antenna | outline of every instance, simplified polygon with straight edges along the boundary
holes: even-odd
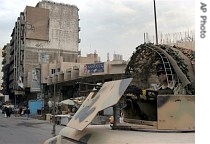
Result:
[[[158,45],[158,33],[157,30],[158,32],[157,28],[157,24],[156,11],[156,7],[155,0],[154,1],[154,13],[155,25],[155,29],[156,41],[156,45]]]

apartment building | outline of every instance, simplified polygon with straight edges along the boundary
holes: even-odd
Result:
[[[11,71],[10,66],[10,49],[11,47],[9,43],[8,43],[5,45],[4,46],[1,53],[3,55],[1,56],[2,62],[1,61],[2,67],[1,66],[2,75],[2,79],[1,88],[2,88],[1,90],[2,94],[4,97],[9,95],[10,93],[9,85],[10,79],[13,77],[9,77],[10,71]],[[3,98],[4,99],[3,101],[7,100]]]
[[[80,41],[79,34],[80,30],[79,23],[79,17],[78,13],[79,9],[74,5],[59,3],[57,3],[50,1],[43,0],[34,7],[26,6],[23,12],[20,12],[20,16],[18,18],[12,31],[10,43],[4,46],[4,64],[4,74],[3,91],[8,94],[11,100],[15,105],[24,102],[35,99],[44,99],[46,103],[53,95],[56,95],[56,101],[59,101],[63,99],[77,96],[86,95],[93,87],[90,85],[79,85],[78,82],[84,82],[93,84],[121,78],[127,63],[122,60],[122,56],[115,56],[114,61],[100,62],[100,58],[97,53],[89,54],[85,57],[82,57],[78,49]]]
[[[41,1],[34,7],[26,6],[23,12],[20,12],[20,16],[18,17],[14,27],[11,34],[10,48],[9,53],[11,55],[9,58],[9,80],[8,84],[10,96],[13,97],[20,96],[24,97],[28,99],[32,96],[30,87],[31,83],[28,79],[31,79],[31,70],[43,63],[49,63],[55,60],[58,55],[62,56],[64,62],[76,62],[79,53],[78,46],[80,41],[79,36],[79,21],[78,8],[74,5],[69,5],[61,3],[57,3],[49,1]]]
[[[3,72],[1,68],[1,71],[0,71],[0,101],[2,101],[2,99],[4,99],[4,95],[3,95],[2,90],[3,90],[3,85],[2,84],[3,83]],[[3,62],[3,55],[4,53],[2,52],[2,49],[0,48],[0,63],[2,63],[3,64],[5,61]],[[0,103],[2,103],[0,102]],[[1,104],[0,104],[1,105]]]

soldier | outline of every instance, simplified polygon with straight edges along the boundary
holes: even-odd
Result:
[[[170,71],[165,68],[163,64],[157,64],[156,69],[159,82],[158,90],[158,94],[186,94],[186,92],[184,88],[182,87],[181,83],[177,82],[173,77],[175,76],[175,73],[173,68],[170,69]]]

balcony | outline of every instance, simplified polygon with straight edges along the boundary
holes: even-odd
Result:
[[[47,85],[51,85],[52,83],[52,76],[48,76],[47,79]]]
[[[74,68],[69,68],[64,71],[61,71],[54,74],[52,74],[47,77],[46,76],[47,85],[50,85],[60,83],[67,81],[74,80],[79,78],[79,68],[77,67],[72,67]]]
[[[2,57],[5,57],[6,55],[6,51],[2,51]]]
[[[78,39],[78,43],[81,43],[81,39]]]
[[[20,36],[21,40],[24,40],[24,36],[22,35]]]
[[[3,66],[6,62],[6,59],[3,59],[2,64]]]
[[[10,50],[10,55],[13,55],[14,53],[14,46],[12,46]]]
[[[71,79],[77,79],[79,76],[79,69],[73,69],[71,73]]]
[[[14,41],[13,37],[10,41],[10,46],[13,46],[14,45]]]
[[[63,82],[64,80],[64,72],[60,72],[58,75],[58,82]]]
[[[23,51],[24,51],[25,45],[21,45],[21,46],[20,50]]]
[[[64,74],[64,81],[68,81],[71,80],[71,73],[72,69],[70,68],[66,70]]]
[[[26,25],[25,24],[25,20],[21,19],[20,20],[21,27],[22,26]]]
[[[56,84],[58,81],[58,74],[57,73],[53,75],[52,79],[52,83]]]
[[[12,55],[10,58],[10,63],[13,63],[14,61],[14,57]]]

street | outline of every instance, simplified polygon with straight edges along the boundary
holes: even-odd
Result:
[[[4,117],[4,114],[0,113],[0,144],[42,144],[43,141],[51,137],[52,137],[51,131],[52,132],[53,125],[46,121],[30,118],[27,121],[26,117],[15,117],[14,115],[10,115],[12,116],[8,118]],[[56,136],[59,132],[59,131],[65,126],[56,125]]]
[[[26,117],[16,117],[12,115],[8,118],[7,118],[3,116],[5,115],[0,113],[0,144],[41,144],[47,139],[51,137],[52,137],[51,132],[52,132],[53,124],[51,124],[47,121],[30,118],[27,121]],[[167,143],[181,143],[190,144],[195,143],[195,133],[160,133],[146,132],[122,131],[112,131],[112,133],[110,133],[110,126],[105,127],[105,126],[100,130],[99,131],[99,127],[95,125],[96,129],[92,129],[91,133],[92,131],[98,131],[94,133],[97,133],[98,137],[101,135],[103,137],[99,138],[101,140],[105,138],[102,135],[109,137],[109,138],[105,140],[109,143],[108,140],[112,140],[113,137],[117,137],[121,136],[121,139],[125,139],[126,142],[128,139],[132,139],[132,137],[138,137],[141,141],[141,143],[162,143],[160,144]],[[61,129],[65,127],[66,126],[56,125],[56,136],[60,131]],[[107,133],[106,134],[105,130],[108,129]],[[123,136],[123,134],[125,135],[127,136]]]

